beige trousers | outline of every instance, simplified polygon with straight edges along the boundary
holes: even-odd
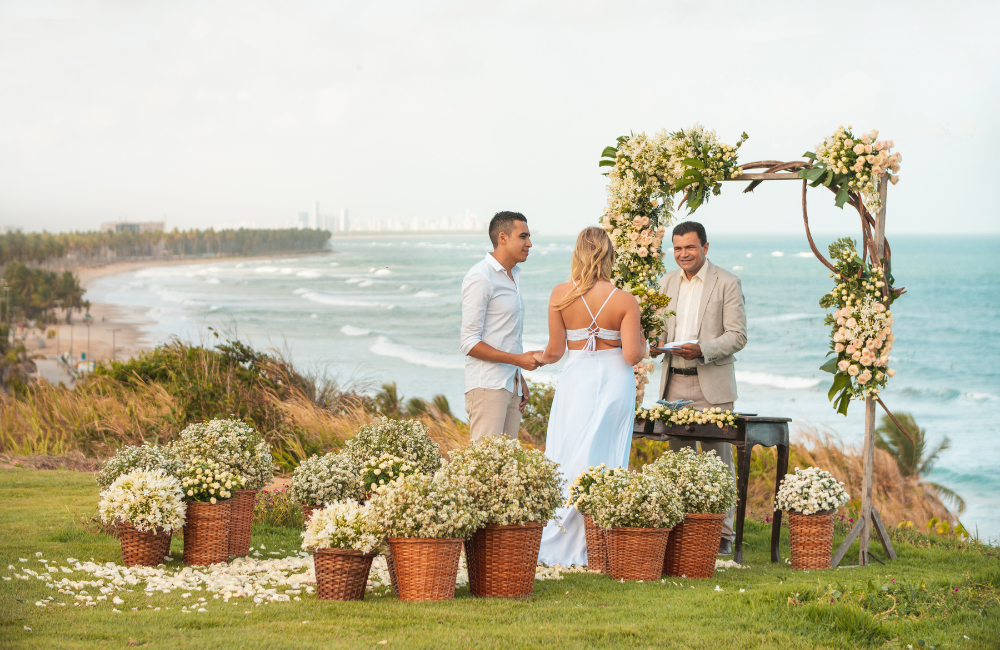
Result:
[[[718,404],[711,404],[704,398],[697,375],[690,376],[674,374],[670,378],[667,394],[666,401],[675,401],[683,399],[694,401],[687,407],[701,410],[717,407],[725,410],[733,408],[733,402]],[[727,465],[733,477],[734,485],[736,481],[735,468],[733,458],[733,445],[727,442],[713,443],[701,442],[701,448],[703,452],[714,450],[719,458]],[[699,443],[679,438],[671,438],[668,445],[673,452],[685,447],[697,449]],[[735,506],[728,514],[723,526],[723,537],[734,540],[733,526],[735,511]]]
[[[497,436],[504,435],[517,439],[521,417],[519,406],[521,400],[520,396],[505,389],[497,389],[475,388],[465,393],[466,407],[469,418],[471,440],[475,441],[485,436]]]

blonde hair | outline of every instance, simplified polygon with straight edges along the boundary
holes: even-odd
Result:
[[[612,241],[606,231],[599,227],[587,227],[578,236],[571,261],[571,279],[575,286],[570,292],[557,303],[551,305],[557,310],[562,310],[584,295],[600,280],[610,281],[616,257]]]

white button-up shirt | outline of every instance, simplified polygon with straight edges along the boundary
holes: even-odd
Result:
[[[686,273],[681,272],[680,284],[676,311],[677,325],[675,336],[677,341],[697,340],[700,327],[700,315],[699,308],[707,274],[707,260],[696,275],[688,279]],[[671,365],[678,367],[693,367],[697,365],[695,361],[688,361],[680,357],[671,356]]]
[[[519,388],[515,383],[516,365],[495,363],[474,358],[468,354],[479,342],[484,342],[498,350],[513,354],[523,353],[522,342],[524,307],[519,288],[519,269],[516,265],[511,269],[512,279],[492,254],[487,254],[484,259],[472,267],[465,277],[462,286],[462,321],[460,335],[460,346],[465,358],[465,393],[475,388],[506,389],[516,394]]]

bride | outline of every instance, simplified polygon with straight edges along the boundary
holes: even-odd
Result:
[[[616,289],[610,280],[615,260],[613,245],[607,233],[600,227],[588,227],[579,234],[572,257],[570,281],[557,285],[552,292],[549,307],[549,342],[544,352],[535,355],[539,362],[549,364],[559,361],[568,348],[569,358],[561,373],[550,414],[546,442],[546,455],[560,465],[564,475],[570,483],[578,474],[592,466],[627,467],[631,445],[636,393],[633,366],[645,356],[647,347],[641,328],[640,310],[635,298],[627,292]],[[563,519],[566,533],[550,522],[544,532],[538,561],[548,565],[587,565],[583,517],[576,509],[565,508],[558,510]]]

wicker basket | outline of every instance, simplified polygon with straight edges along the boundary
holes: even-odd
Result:
[[[454,598],[459,561],[464,540],[460,538],[389,538],[389,542],[397,575],[399,597],[403,600],[416,601],[449,600]]]
[[[231,499],[213,504],[202,502],[188,502],[186,522],[184,529],[184,547],[183,560],[186,565],[206,565],[229,561],[229,550]]]
[[[359,551],[336,548],[325,548],[313,550],[317,595],[319,599],[348,601],[353,600],[363,600],[365,593],[369,574],[375,553],[366,554]]]
[[[522,597],[532,594],[535,578],[535,574],[544,524],[540,522],[527,522],[523,524],[507,525],[488,525],[478,529],[472,537],[464,542],[469,579],[470,593],[475,596],[494,597]]]
[[[304,526],[307,526],[312,516],[315,511],[321,510],[326,506],[320,505],[300,504],[303,510],[304,518]]]
[[[122,551],[123,563],[128,566],[140,565],[145,566],[156,566],[164,563],[164,558],[169,553],[171,534],[158,526],[154,531],[138,531],[130,522],[116,521]]]
[[[612,527],[606,533],[608,555],[611,577],[616,580],[636,580],[651,581],[661,579],[664,557],[671,528],[650,528]]]
[[[833,520],[833,510],[806,515],[793,511],[788,511],[788,520],[791,549],[791,568],[798,570],[829,569],[831,565],[832,546],[834,525]]]
[[[605,529],[595,524],[591,516],[584,513],[584,525],[588,563],[588,569],[592,571],[597,571],[603,574],[609,573],[610,569],[608,562],[607,549],[606,533]]]
[[[387,567],[390,577],[391,585],[393,593],[399,595],[398,581],[395,564],[393,559],[391,546],[388,551],[384,553],[386,559]]]
[[[231,521],[229,551],[229,556],[246,556],[249,551],[257,490],[235,490],[235,496],[231,501]]]
[[[713,576],[721,539],[722,529],[726,514],[709,514],[687,513],[682,522],[673,528],[668,541],[663,566],[663,575],[691,578],[709,578]]]

